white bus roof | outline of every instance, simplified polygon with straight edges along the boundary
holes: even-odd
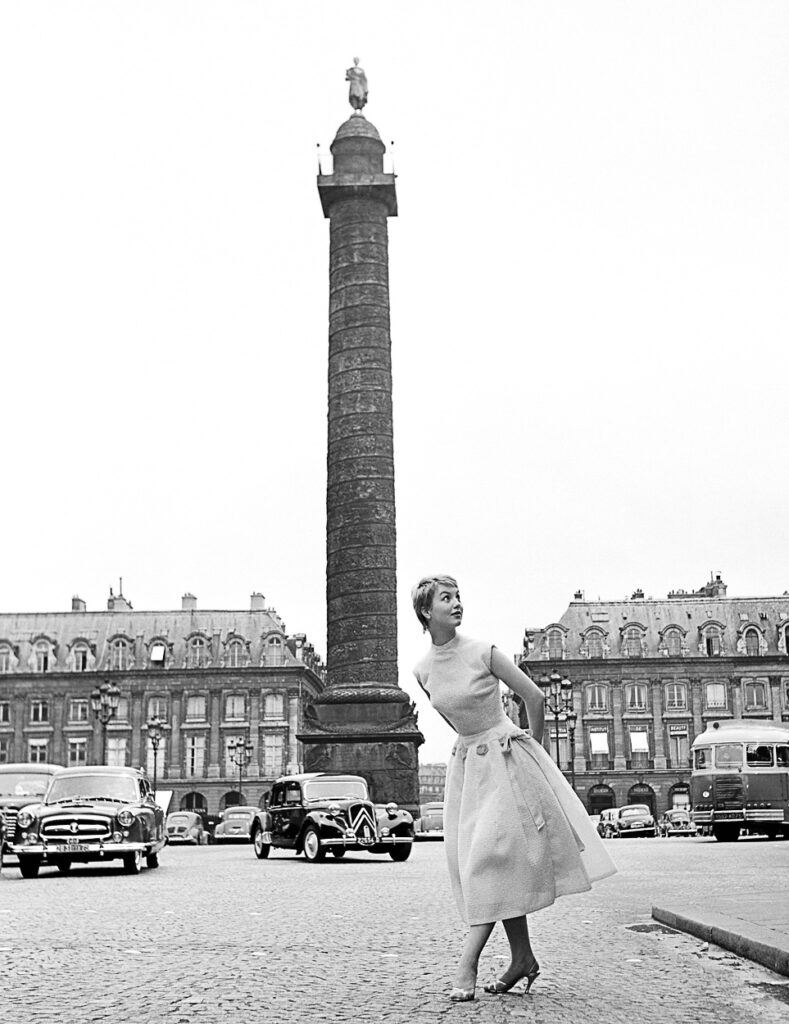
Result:
[[[774,723],[762,720],[723,720],[725,721],[711,723],[708,728],[694,739],[692,749],[714,743],[733,742],[776,743],[789,743],[789,726],[779,723]]]

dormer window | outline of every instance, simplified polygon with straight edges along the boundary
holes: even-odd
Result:
[[[226,648],[225,661],[226,668],[240,668],[245,666],[247,660],[246,656],[247,652],[245,642],[241,639],[236,637],[228,641]]]
[[[547,634],[548,659],[554,661],[563,659],[564,650],[562,630],[555,628],[549,630]]]
[[[628,658],[641,658],[643,655],[643,642],[644,632],[640,627],[632,625],[625,628],[622,634],[622,644],[624,656]]]
[[[759,656],[760,652],[760,638],[758,630],[754,627],[747,628],[744,634],[745,650],[746,656]]]
[[[35,662],[35,671],[39,673],[45,673],[49,670],[51,658],[51,647],[48,641],[40,640],[35,644],[34,650]]]
[[[201,636],[194,636],[189,640],[187,648],[187,668],[202,668],[207,667],[210,663],[210,650],[208,642],[206,638]]]
[[[113,670],[122,671],[131,668],[133,660],[132,655],[132,646],[130,641],[122,637],[118,637],[111,642],[110,649],[109,668]]]
[[[677,628],[667,629],[664,635],[664,640],[668,656],[673,657],[679,657],[682,653],[682,636],[681,631]]]

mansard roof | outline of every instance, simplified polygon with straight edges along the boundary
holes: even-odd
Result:
[[[581,649],[584,636],[593,626],[606,635],[611,648],[611,657],[617,657],[622,631],[632,625],[646,628],[644,657],[661,657],[664,653],[657,648],[662,636],[670,626],[678,626],[685,634],[687,651],[683,651],[683,657],[707,659],[706,651],[699,650],[703,629],[717,622],[722,627],[727,653],[736,654],[737,641],[748,626],[756,626],[766,642],[766,653],[785,653],[779,646],[780,635],[789,623],[789,592],[778,596],[752,597],[731,597],[705,593],[684,593],[678,591],[663,599],[637,597],[615,601],[587,601],[576,596],[557,623],[531,632],[532,649],[528,658],[535,661],[543,657],[543,642],[549,630],[557,625],[565,629],[564,654],[565,659],[581,658],[585,656]]]

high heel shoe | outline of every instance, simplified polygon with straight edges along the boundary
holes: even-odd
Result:
[[[528,994],[532,985],[540,974],[540,970],[538,962],[534,960],[531,967],[528,971],[508,982],[502,980],[498,980],[484,986],[484,991],[491,994],[502,994],[508,992],[521,980],[526,980],[526,987],[525,992]]]

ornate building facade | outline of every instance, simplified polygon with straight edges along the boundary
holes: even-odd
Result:
[[[673,591],[663,600],[653,600],[637,589],[627,601],[586,601],[580,591],[559,620],[537,630],[526,630],[520,666],[538,683],[554,672],[571,681],[577,724],[568,730],[567,716],[546,715],[545,745],[555,758],[557,723],[559,764],[592,814],[608,806],[647,802],[656,813],[689,802],[689,750],[694,738],[714,720],[747,718],[789,722],[789,593],[772,597],[727,598],[727,588],[719,573],[697,592]]]
[[[73,598],[71,612],[0,614],[0,762],[46,761],[69,766],[100,763],[140,766],[157,773],[158,789],[172,791],[170,810],[189,807],[211,817],[233,803],[259,804],[274,779],[283,772],[302,770],[302,750],[297,738],[304,706],[323,691],[323,665],[303,634],[288,634],[279,614],[256,592],[247,611],[198,610],[194,595],[184,595],[180,611],[135,611],[125,597],[110,593],[106,611],[88,611],[82,599]],[[104,682],[117,686],[117,709],[105,725],[93,709],[92,694]],[[248,764],[238,767],[230,755],[238,738],[252,745]],[[164,724],[156,752],[148,734],[148,721],[157,718]]]

